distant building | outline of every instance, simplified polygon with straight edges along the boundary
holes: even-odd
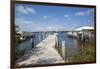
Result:
[[[21,40],[25,40],[33,36],[33,32],[30,32],[22,31],[17,32],[21,35],[20,38]]]
[[[87,36],[90,37],[94,37],[94,27],[84,26],[85,27],[81,27],[75,30],[75,31],[79,31],[78,34],[79,35],[81,35],[83,37]]]
[[[95,33],[94,31],[94,27],[84,26],[79,28],[78,28],[73,31],[68,32],[68,35],[70,35],[78,38],[79,39],[83,40],[84,38],[86,39],[89,38],[87,39],[92,38],[93,38]]]

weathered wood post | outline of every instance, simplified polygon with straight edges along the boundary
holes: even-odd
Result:
[[[65,61],[65,41],[62,41],[62,55]]]
[[[43,40],[43,37],[44,33],[42,31],[41,36],[41,40]]]
[[[91,41],[91,31],[88,31],[89,35],[89,41]]]
[[[45,31],[43,34],[43,39],[45,39]]]
[[[46,33],[46,38],[48,35],[48,33]]]
[[[48,31],[47,33],[47,38],[48,36]]]
[[[80,39],[80,34],[79,36],[78,32],[76,32],[77,34],[76,39],[80,40],[78,39]]]
[[[46,31],[45,33],[45,39],[46,37]]]
[[[47,37],[47,33],[45,31],[45,39]]]
[[[45,39],[44,38],[44,33],[42,31],[41,36],[41,40]]]
[[[34,47],[34,35],[32,35],[31,39],[31,43],[33,49]]]
[[[41,37],[39,33],[39,43],[41,41]]]
[[[57,34],[55,34],[55,47],[58,51],[58,41]]]
[[[82,31],[81,41],[82,40],[83,42],[84,36],[84,31]]]

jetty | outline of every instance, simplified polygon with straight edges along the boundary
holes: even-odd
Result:
[[[22,56],[22,57],[17,60],[16,59],[15,66],[19,67],[17,66],[24,66],[35,65],[39,65],[43,64],[41,65],[45,64],[49,64],[64,63],[65,62],[61,56],[60,55],[55,48],[57,38],[56,40],[57,33],[56,35],[56,33],[52,35],[48,35],[48,37],[47,37],[39,43],[30,51],[29,51]]]

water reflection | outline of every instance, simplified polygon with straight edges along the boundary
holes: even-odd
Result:
[[[95,61],[95,46],[94,39],[91,39],[91,41],[85,42],[75,39],[77,38],[70,37],[65,33],[59,33],[58,36],[58,48],[57,49],[60,54],[64,59],[66,63],[69,62],[67,63],[72,62],[82,62]],[[63,54],[62,49],[62,41],[65,41],[65,56],[63,56],[63,55],[62,52]]]
[[[69,35],[65,32],[57,32],[57,40],[58,40],[56,48],[58,52],[64,59],[66,63],[73,62],[71,63],[76,62],[82,62],[95,61],[95,46],[94,39],[91,39],[91,41],[85,42],[78,40],[77,39],[73,37],[69,37]],[[33,33],[34,46],[35,46],[43,40],[49,35],[55,34],[52,32],[35,32],[37,33]],[[20,49],[18,50],[27,50],[25,51],[33,49],[32,48],[30,41],[30,40],[27,41],[20,44],[18,45],[20,46],[16,46]],[[61,43],[64,43],[64,47],[65,49],[62,48],[62,46],[63,44]]]

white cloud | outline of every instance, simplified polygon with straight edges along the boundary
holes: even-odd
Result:
[[[36,12],[33,8],[27,7],[26,6],[26,10],[31,13],[35,14]]]
[[[52,21],[59,21],[57,20],[59,19],[56,18],[52,19]]]
[[[87,10],[86,14],[87,12],[87,14],[94,13],[94,10],[92,8],[91,10]]]
[[[49,31],[59,31],[64,30],[64,27],[61,25],[50,25],[46,27],[46,30]]]
[[[83,12],[83,11],[75,13],[75,16],[84,16],[89,14],[93,12],[93,8],[92,10],[88,10]]]
[[[15,25],[17,25],[21,28],[19,29],[23,31],[27,30],[25,31],[30,30],[30,27],[33,26],[33,23],[35,27],[36,26],[34,22],[33,21],[29,21],[22,18],[16,18],[15,23]]]
[[[64,17],[67,18],[68,21],[72,20],[71,19],[71,15],[65,14]]]
[[[65,14],[64,17],[69,17],[69,15],[67,14]]]
[[[92,21],[90,20],[86,21],[90,23]]]
[[[21,5],[17,6],[16,7],[16,11],[17,11],[23,14],[35,14],[36,12],[34,8],[33,10],[33,8]]]
[[[21,13],[26,14],[28,14],[27,10],[25,10],[24,6],[16,6],[16,10]]]
[[[79,12],[74,15],[78,16],[83,16],[87,13],[83,12]]]
[[[38,31],[47,31],[48,30],[47,26],[41,24],[40,26],[40,23],[39,23],[32,21],[26,20],[22,18],[16,18],[15,23],[15,25],[18,25],[20,29],[20,31],[29,31],[27,32],[31,31],[31,32],[35,31],[33,32]]]
[[[33,32],[38,31],[58,31],[65,30],[65,27],[61,25],[54,24],[50,25],[46,25],[45,23],[39,23],[32,21],[26,20],[22,18],[16,18],[15,23],[15,25],[18,25],[20,29],[20,31],[28,31],[29,33],[29,31]],[[41,24],[41,25],[40,26],[40,24]]]
[[[42,17],[45,19],[46,19],[49,17],[47,16]]]

